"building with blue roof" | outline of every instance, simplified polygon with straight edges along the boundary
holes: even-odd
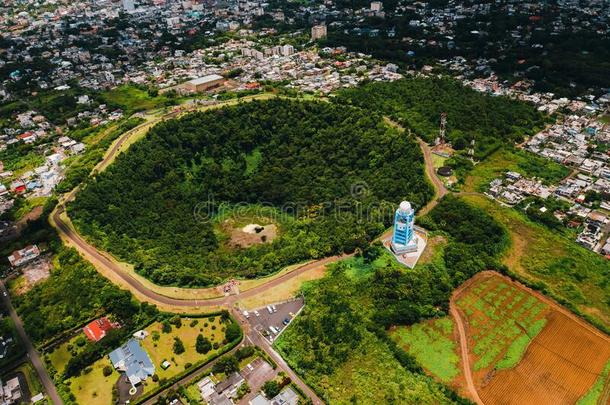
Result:
[[[110,353],[109,357],[115,369],[126,373],[126,375],[130,382],[134,387],[141,382],[146,380],[148,377],[153,375],[155,371],[155,367],[148,355],[135,339],[130,339],[127,343]]]

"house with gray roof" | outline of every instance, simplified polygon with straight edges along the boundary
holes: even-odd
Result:
[[[134,387],[141,382],[146,380],[148,377],[153,375],[155,371],[155,367],[152,362],[147,353],[143,350],[138,341],[134,339],[130,339],[127,343],[110,353],[109,357],[115,369],[125,372],[127,377],[132,385]]]

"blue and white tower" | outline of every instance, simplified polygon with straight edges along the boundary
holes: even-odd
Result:
[[[414,211],[411,205],[408,201],[402,201],[395,213],[394,221],[393,234],[391,243],[392,251],[397,254],[407,253],[417,251],[418,246],[417,241],[417,237],[414,232]]]

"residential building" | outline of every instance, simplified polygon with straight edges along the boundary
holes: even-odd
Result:
[[[17,267],[30,261],[36,258],[40,255],[40,251],[37,245],[29,245],[22,249],[14,251],[11,255],[8,256],[8,259],[12,267]]]
[[[22,397],[22,393],[18,377],[14,377],[3,384],[0,379],[0,404],[5,405],[9,405],[18,404],[22,403],[21,399]]]
[[[299,401],[298,395],[290,387],[286,387],[288,388],[283,389],[279,394],[270,400],[266,399],[261,393],[249,401],[249,405],[297,405]]]
[[[107,332],[118,327],[118,324],[110,322],[110,320],[106,317],[102,317],[91,322],[82,329],[88,339],[96,342],[100,340],[106,336]]]
[[[155,371],[155,367],[148,355],[135,339],[130,339],[127,343],[109,354],[109,357],[115,369],[126,373],[127,378],[134,387],[141,382],[146,380],[148,377],[153,375]]]
[[[315,40],[326,38],[327,34],[327,28],[325,24],[320,24],[322,25],[317,25],[312,27],[311,30],[311,37],[312,41],[317,41]]]

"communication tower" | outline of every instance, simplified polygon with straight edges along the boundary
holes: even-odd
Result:
[[[439,135],[436,140],[435,143],[437,145],[446,143],[445,142],[446,129],[447,117],[447,113],[443,112],[441,113],[440,122]]]

